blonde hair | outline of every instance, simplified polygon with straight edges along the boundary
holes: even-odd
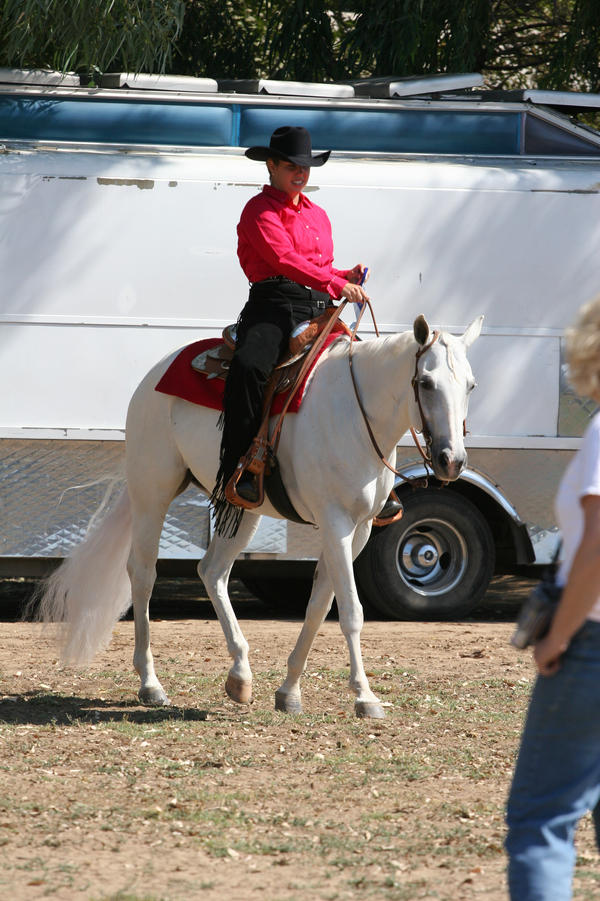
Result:
[[[573,325],[566,330],[566,358],[569,370],[568,377],[573,387],[578,394],[591,397],[600,402],[600,295],[592,301],[586,304],[581,308]]]

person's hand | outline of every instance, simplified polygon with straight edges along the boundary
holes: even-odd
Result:
[[[555,674],[560,668],[562,655],[566,650],[568,646],[568,642],[562,638],[558,638],[549,633],[546,637],[537,642],[534,647],[534,659],[539,673],[543,676],[550,676]]]
[[[366,300],[370,299],[362,287],[357,284],[347,282],[342,291],[341,296],[354,303],[362,304]]]
[[[366,268],[362,263],[358,263],[348,274],[348,280],[353,284],[358,285],[361,281]],[[370,272],[367,270],[365,281],[366,282],[370,276]]]

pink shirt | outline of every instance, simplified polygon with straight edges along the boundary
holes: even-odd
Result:
[[[261,193],[251,199],[244,208],[237,228],[238,238],[238,257],[243,270],[251,284],[270,277],[282,275],[297,283],[328,294],[335,299],[339,298],[346,283],[349,270],[339,270],[333,267],[333,241],[330,221],[325,211],[300,193],[297,205],[283,192],[265,184]]]

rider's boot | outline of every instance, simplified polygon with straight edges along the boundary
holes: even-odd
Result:
[[[236,491],[238,496],[247,502],[253,504],[258,504],[260,497],[260,490],[258,477],[255,473],[245,470],[236,483]]]
[[[232,476],[225,487],[225,497],[231,504],[249,509],[260,506],[264,499],[264,475],[269,451],[266,435],[269,420],[265,420],[266,424],[255,438],[246,454],[240,460]]]
[[[397,496],[393,489],[389,497],[381,511],[373,520],[374,525],[381,526],[390,524],[399,520],[403,514],[403,507],[402,503]]]

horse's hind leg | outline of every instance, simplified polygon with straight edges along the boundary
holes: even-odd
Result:
[[[156,507],[148,506],[141,507],[132,501],[133,511],[133,526],[132,547],[127,566],[131,584],[135,631],[134,667],[140,678],[139,700],[146,705],[167,706],[170,702],[155,673],[153,657],[150,646],[150,634],[149,603],[156,577],[156,562],[161,531],[168,504]]]
[[[225,689],[230,698],[239,703],[250,703],[252,696],[252,675],[248,658],[249,646],[240,628],[228,594],[228,582],[232,567],[237,556],[250,542],[259,524],[260,516],[244,512],[236,536],[226,538],[216,535],[213,539],[206,554],[198,565],[198,572],[210,597],[224,633],[229,653],[233,661],[226,682]]]
[[[156,577],[156,563],[161,532],[165,515],[171,500],[176,495],[176,489],[160,498],[150,485],[141,497],[132,497],[133,526],[132,545],[127,567],[131,583],[135,630],[134,668],[140,677],[140,686],[138,697],[143,704],[150,705],[167,706],[170,702],[155,673],[153,657],[150,646],[150,634],[149,603]]]
[[[162,427],[149,439],[144,428],[133,429],[128,421],[127,476],[132,516],[132,544],[127,566],[131,584],[135,629],[134,667],[140,678],[139,700],[146,705],[169,705],[169,700],[156,675],[150,644],[149,604],[156,577],[156,563],[163,522],[171,501],[186,485],[186,467],[179,453],[170,440],[169,433]]]

